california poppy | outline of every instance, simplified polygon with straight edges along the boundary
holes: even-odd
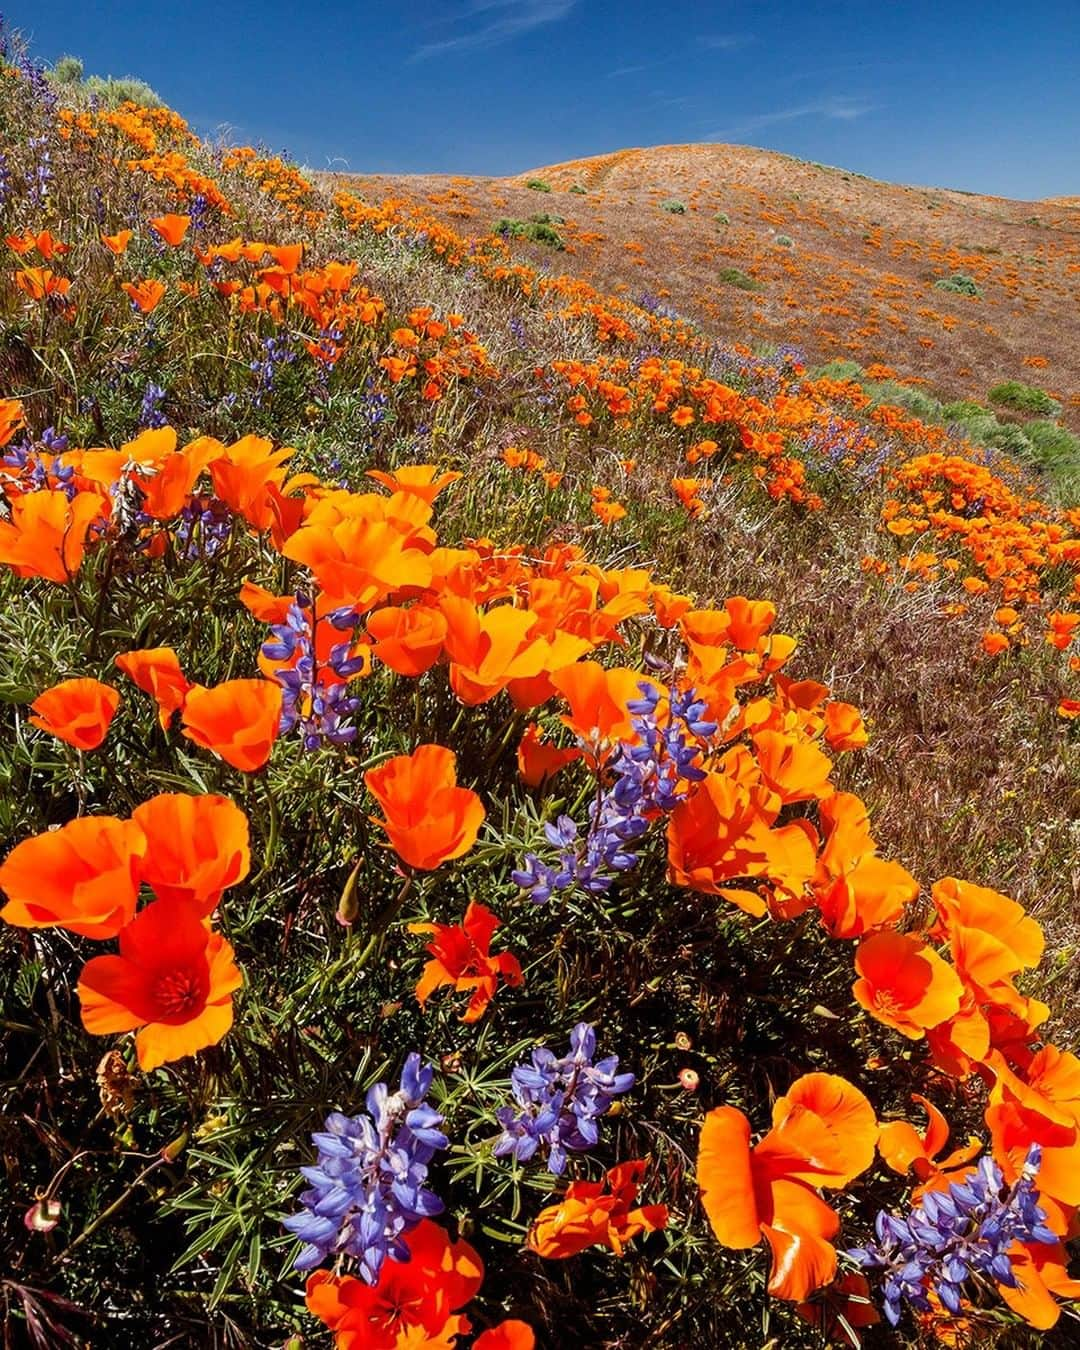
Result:
[[[595,661],[580,661],[552,674],[551,682],[568,703],[570,711],[561,719],[591,750],[594,755],[604,755],[616,742],[634,738],[632,715],[627,706],[628,702],[641,697],[640,682],[651,683],[639,672],[624,668],[605,668]]]
[[[209,915],[220,901],[224,890],[238,883],[248,874],[250,863],[248,819],[243,811],[228,798],[208,794],[162,793],[148,800],[133,810],[132,819],[143,830],[147,844],[139,868],[140,879],[151,887],[158,899],[188,903],[202,917]]]
[[[121,698],[117,690],[92,678],[75,678],[60,682],[37,697],[30,706],[34,715],[27,718],[31,724],[82,751],[93,750],[103,743]]]
[[[473,1344],[473,1350],[535,1350],[535,1334],[529,1325],[517,1319],[507,1319],[482,1333]]]
[[[857,949],[855,962],[860,978],[855,982],[852,992],[857,1002],[878,1020],[911,1039],[921,1039],[927,1030],[947,1020],[959,1010],[963,988],[955,970],[918,937],[887,930],[865,938]]]
[[[165,243],[172,247],[176,247],[183,241],[191,222],[190,216],[172,213],[153,218],[149,222],[151,227]]]
[[[385,1260],[375,1286],[354,1277],[317,1269],[308,1278],[305,1295],[308,1310],[334,1332],[337,1350],[394,1350],[407,1345],[450,1346],[455,1336],[466,1334],[472,1326],[468,1318],[456,1311],[475,1297],[483,1278],[483,1265],[476,1251],[463,1238],[453,1242],[444,1229],[426,1218],[401,1237],[408,1251],[408,1260]]]
[[[367,471],[366,476],[373,479],[392,493],[401,492],[413,494],[430,504],[447,487],[463,476],[459,471],[447,471],[439,474],[437,466],[428,464],[403,466],[392,472],[372,469]]]
[[[124,229],[113,235],[101,235],[101,241],[112,254],[119,255],[125,252],[132,237],[133,233],[130,229]]]
[[[173,715],[182,706],[187,695],[194,686],[184,676],[176,653],[170,646],[147,649],[139,649],[120,654],[115,659],[115,665],[141,689],[152,695],[158,707],[159,722],[163,730],[167,729]]]
[[[521,967],[516,957],[506,951],[492,958],[489,949],[492,936],[501,922],[494,913],[476,901],[470,901],[460,925],[413,923],[408,925],[408,932],[434,934],[426,949],[433,959],[427,962],[415,990],[417,999],[422,1008],[432,992],[441,986],[449,986],[460,992],[471,991],[471,998],[461,1020],[467,1023],[479,1020],[494,996],[499,975],[510,987],[522,984]]]
[[[10,505],[10,520],[0,520],[0,563],[7,563],[19,577],[40,577],[61,584],[67,583],[78,571],[83,561],[91,527],[108,511],[97,492],[78,492],[71,498],[62,490],[42,490],[15,496]]]
[[[28,928],[60,926],[87,937],[103,939],[115,936],[134,914],[139,886],[138,871],[146,843],[142,830],[133,822],[109,816],[80,816],[58,829],[23,840],[10,853],[0,868],[0,887],[9,898],[0,915],[9,924]]]
[[[768,1291],[776,1297],[801,1300],[835,1276],[837,1255],[830,1241],[839,1229],[839,1218],[817,1193],[814,1186],[844,1187],[872,1162],[877,1126],[870,1103],[855,1086],[831,1074],[808,1074],[796,1081],[774,1108],[772,1130],[752,1149],[750,1123],[738,1109],[722,1105],[709,1113],[702,1125],[698,1157],[698,1180],[707,1217],[720,1243],[733,1248],[753,1248],[764,1236],[773,1252]]]
[[[151,278],[135,283],[122,282],[121,287],[129,297],[134,307],[143,313],[151,313],[157,306],[166,293],[166,285]]]
[[[416,605],[411,607],[385,606],[374,611],[368,618],[367,635],[372,645],[372,655],[399,674],[415,678],[430,669],[440,657],[447,631],[446,619],[438,609],[427,605]]]
[[[183,903],[156,900],[119,931],[120,954],[95,957],[84,966],[78,984],[83,1026],[94,1035],[134,1031],[138,1064],[145,1072],[219,1042],[231,1027],[233,1018],[232,994],[243,983],[230,944]]]
[[[544,740],[537,723],[529,723],[518,746],[517,757],[518,772],[523,783],[530,788],[539,788],[563,767],[581,758],[583,753],[580,747],[559,748]]]
[[[462,856],[474,845],[485,816],[484,806],[475,791],[456,785],[456,754],[441,746],[428,744],[419,746],[411,755],[399,755],[365,773],[364,782],[383,810],[387,819],[375,819],[375,823],[384,829],[393,848],[405,863],[420,870],[433,870],[446,861]]]
[[[627,1243],[639,1234],[665,1229],[668,1219],[668,1206],[659,1204],[633,1208],[646,1167],[645,1161],[635,1160],[622,1163],[609,1170],[602,1182],[572,1181],[562,1199],[546,1207],[540,1212],[529,1231],[527,1242],[530,1249],[549,1259],[563,1259],[574,1255],[593,1245],[608,1246],[620,1257]]]
[[[181,716],[183,734],[196,744],[217,754],[229,764],[245,772],[255,772],[267,763],[279,730],[282,706],[282,687],[275,682],[262,679],[234,679],[210,688],[194,686],[184,700]]]

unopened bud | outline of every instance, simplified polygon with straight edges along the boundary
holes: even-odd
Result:
[[[359,914],[358,882],[363,860],[358,860],[347,880],[340,897],[336,917],[338,923],[347,927],[351,926],[356,920]]]
[[[186,1148],[189,1141],[189,1132],[185,1130],[176,1138],[161,1149],[161,1156],[163,1160],[170,1162],[175,1161]]]

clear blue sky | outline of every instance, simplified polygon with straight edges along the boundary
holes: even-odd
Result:
[[[318,168],[332,164],[358,171],[419,171],[503,174],[627,146],[723,140],[766,147],[900,182],[956,187],[1025,198],[1080,192],[1080,0],[1042,0],[1037,6],[1002,0],[729,0],[422,0],[409,4],[347,0],[16,0],[3,6],[9,22],[31,37],[36,58],[50,62],[66,52],[84,58],[88,74],[139,74],[203,133],[226,127],[239,142],[261,142]]]

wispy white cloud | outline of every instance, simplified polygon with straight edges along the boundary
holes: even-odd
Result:
[[[468,4],[454,15],[451,21],[463,30],[448,38],[424,44],[415,50],[409,60],[414,62],[461,51],[491,48],[538,28],[564,19],[575,7],[577,0],[469,0]]]
[[[618,78],[646,71],[661,63],[647,63],[643,64],[626,65],[607,72],[606,78]]]
[[[706,140],[721,140],[736,136],[740,136],[775,125],[802,119],[814,117],[830,120],[853,121],[871,111],[875,105],[864,99],[845,95],[831,95],[822,99],[755,115],[729,127],[717,129],[708,133]]]

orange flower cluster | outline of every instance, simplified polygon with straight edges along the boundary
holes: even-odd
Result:
[[[119,955],[91,958],[78,982],[84,1027],[93,1034],[135,1031],[138,1062],[145,1071],[218,1042],[232,1025],[232,994],[242,983],[230,944],[210,927],[209,918],[226,889],[243,880],[250,867],[247,817],[229,799],[214,795],[161,794],[138,806],[129,821],[109,816],[79,816],[61,828],[20,842],[0,866],[0,888],[8,898],[0,917],[19,928],[61,927],[96,940],[119,937]],[[136,914],[139,892],[145,884],[156,898]]]
[[[317,1269],[307,1280],[306,1303],[309,1310],[333,1332],[335,1350],[407,1350],[411,1347],[451,1350],[457,1337],[469,1333],[473,1323],[459,1310],[474,1298],[483,1281],[483,1265],[477,1251],[464,1239],[452,1240],[443,1228],[426,1218],[402,1238],[409,1251],[408,1260],[388,1260],[382,1265],[377,1283],[371,1285],[354,1277]],[[534,1350],[535,1336],[526,1324],[511,1318],[482,1333],[473,1343],[475,1350]]]

